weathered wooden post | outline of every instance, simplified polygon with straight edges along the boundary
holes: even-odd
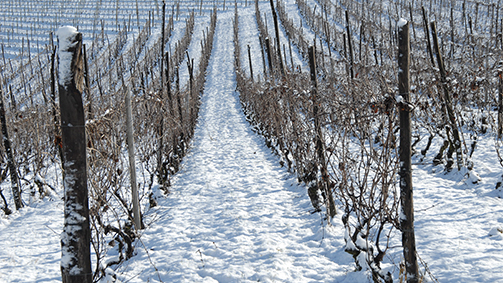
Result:
[[[498,125],[497,136],[500,141],[502,137],[503,127],[503,75],[502,70],[499,70],[498,75],[499,80],[498,91]],[[500,62],[501,66],[502,62]]]
[[[432,50],[430,38],[429,33],[429,28],[426,13],[424,7],[421,7],[422,9],[423,18],[424,28],[426,39],[427,45],[427,49],[430,56],[430,59],[432,66],[435,66],[435,64]]]
[[[90,89],[89,76],[90,76],[88,66],[86,50],[86,46],[84,43],[83,48],[84,64],[85,84],[85,92],[87,96],[88,104],[88,119],[93,119],[92,104]]]
[[[127,135],[127,141],[129,161],[130,174],[132,194],[133,210],[133,215],[134,219],[135,229],[139,230],[143,228],[141,220],[137,187],[136,173],[135,162],[135,151],[133,129],[132,107],[131,100],[131,89],[127,86],[125,99],[126,113]]]
[[[0,80],[0,117],[2,130],[3,142],[4,146],[7,156],[7,162],[11,180],[11,184],[12,194],[14,200],[16,211],[23,207],[21,195],[19,179],[17,173],[17,168],[12,150],[11,142],[9,136],[7,128],[6,115],[4,101],[3,86],[2,88],[3,81]]]
[[[162,12],[161,42],[160,59],[160,74],[161,76],[159,98],[163,103],[161,103],[161,111],[162,115],[158,118],[160,119],[157,130],[158,131],[157,148],[157,166],[158,182],[165,188],[165,182],[167,178],[163,171],[163,160],[162,160],[164,149],[164,138],[163,140],[164,132],[164,104],[165,96],[164,98],[165,83],[167,79],[165,75],[164,64],[165,35],[165,1],[163,1]]]
[[[279,27],[278,23],[277,14],[274,5],[273,0],[270,0],[270,3],[273,17],[275,30],[276,38],[277,49],[279,65],[282,77],[283,76],[285,75],[285,69],[284,69],[282,57],[281,52],[281,47],[279,35]]]
[[[399,95],[398,102],[400,118],[400,146],[399,150],[400,168],[400,197],[402,213],[400,219],[400,225],[402,233],[402,242],[407,279],[407,283],[417,283],[419,280],[418,263],[417,265],[414,223],[413,192],[412,181],[411,156],[411,122],[410,115],[411,109],[408,107],[410,87],[410,73],[409,69],[410,63],[410,52],[409,23],[403,19],[398,22],[398,48],[399,46],[398,63],[399,67],[398,72],[398,83]]]
[[[162,20],[161,41],[161,48],[160,53],[161,58],[160,62],[161,82],[161,95],[163,91],[165,83],[168,78],[165,76],[164,63],[164,58],[165,40],[166,42],[165,35],[165,14],[166,4],[164,0],[163,0],[162,13]]]
[[[56,67],[55,69],[56,55],[56,48],[53,44],[53,33],[50,34],[51,50],[52,50],[51,57],[50,78],[51,84],[50,82],[51,90],[51,113],[53,117],[54,133],[54,143],[59,155],[61,163],[64,164],[64,157],[61,140],[61,133],[59,119],[57,114],[56,95],[56,78],[55,73]]]
[[[249,64],[250,70],[250,75],[252,82],[254,81],[253,70],[252,63],[251,54],[250,47],[251,46],[247,45],[248,49]]]
[[[458,169],[459,171],[464,165],[461,138],[458,128],[453,107],[447,83],[447,73],[444,66],[442,57],[438,41],[438,37],[435,22],[432,22],[431,25],[434,47],[436,54],[439,71],[440,71],[442,88],[444,93],[444,97],[443,95],[446,111],[447,111],[448,119],[452,133],[452,147],[456,153]],[[447,167],[449,171],[452,164],[450,166],[448,162]],[[449,129],[447,129],[447,135],[449,135]]]
[[[265,40],[265,44],[267,56],[269,67],[270,76],[273,76],[274,74],[272,58],[271,53],[271,48],[270,41],[268,37],[266,37]]]
[[[350,65],[349,67],[350,75],[351,79],[354,79],[354,59],[353,52],[352,41],[351,39],[352,37],[350,28],[349,15],[348,11],[346,9],[345,13],[347,25],[346,26],[347,35],[349,54]]]
[[[64,173],[64,198],[65,202],[64,213],[64,225],[61,239],[62,249],[61,270],[63,283],[92,283],[92,276],[90,256],[90,243],[91,233],[89,223],[89,213],[87,179],[86,144],[84,111],[82,97],[84,72],[82,46],[82,35],[73,27],[65,26],[56,31],[59,39],[59,49],[58,53],[59,61],[59,98],[64,159],[63,167]]]
[[[323,134],[319,117],[319,104],[317,90],[316,67],[315,48],[311,45],[308,50],[309,56],[310,73],[312,85],[312,95],[314,123],[316,136],[315,139],[316,145],[316,149],[319,161],[317,165],[320,169],[322,180],[318,183],[321,185],[321,189],[325,194],[326,199],[327,219],[328,224],[331,222],[331,218],[335,216],[336,212],[335,208],[335,204],[331,190],[329,184],[329,178],[326,159],[325,156],[325,150],[323,138]]]

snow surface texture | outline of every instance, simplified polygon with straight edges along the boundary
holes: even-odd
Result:
[[[336,251],[342,247],[342,236],[338,242],[325,232],[318,214],[310,214],[311,207],[305,189],[297,184],[294,177],[279,166],[277,159],[264,144],[263,140],[251,131],[242,113],[236,88],[233,64],[232,21],[233,13],[227,12],[218,15],[213,54],[209,66],[207,82],[203,96],[200,116],[191,152],[188,156],[181,172],[173,180],[172,194],[160,203],[160,207],[149,213],[160,216],[142,235],[142,246],[137,247],[139,254],[116,271],[120,279],[132,282],[162,281],[169,282],[325,282],[344,278],[347,270],[352,269],[351,257],[343,253],[341,266],[335,260]],[[149,265],[148,255],[153,264]]]
[[[148,227],[136,245],[137,255],[114,270],[121,282],[255,282],[371,282],[365,274],[354,272],[353,258],[344,252],[344,233],[339,214],[333,221],[335,227],[323,227],[320,214],[310,214],[311,206],[304,187],[297,185],[294,176],[279,167],[277,158],[265,147],[262,139],[251,131],[240,109],[232,65],[232,10],[224,13],[220,12],[206,87],[202,99],[201,112],[191,151],[184,162],[183,169],[173,180],[172,193],[153,210],[145,212]],[[501,179],[501,168],[494,153],[494,143],[492,137],[484,136],[479,139],[473,158],[481,179],[477,184],[472,184],[473,178],[466,178],[460,173],[445,174],[439,167],[417,161],[413,168],[417,253],[426,263],[439,282],[503,282],[503,203],[493,185]],[[61,256],[60,236],[63,226],[62,183],[56,168],[48,173],[59,193],[40,200],[30,200],[25,191],[23,199],[29,202],[25,208],[0,220],[0,282],[61,282],[60,264]],[[385,259],[399,264],[402,256],[398,233]],[[245,38],[258,36],[253,28],[240,28],[240,37]],[[3,182],[4,193],[10,190],[8,182]],[[438,145],[434,145],[430,152],[438,152]],[[396,283],[398,272],[392,269]]]
[[[7,220],[0,217],[0,241],[3,245],[0,249],[0,282],[61,282],[61,272],[60,268],[61,258],[61,250],[60,235],[63,228],[63,215],[64,205],[59,196],[55,198],[59,201],[48,201],[32,204],[13,214]]]

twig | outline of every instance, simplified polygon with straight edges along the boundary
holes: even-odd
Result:
[[[425,269],[425,271],[429,276],[432,281],[439,283],[439,282],[436,278],[431,272],[426,262],[422,260],[422,259],[416,251],[417,258],[420,260],[421,265],[423,265]]]
[[[149,254],[148,250],[141,239],[142,238],[138,238],[138,239],[141,243],[144,248],[146,254],[148,258],[150,263],[155,270],[157,274],[158,278],[160,282],[163,282],[160,276],[159,271],[158,269],[152,261],[152,260]]]

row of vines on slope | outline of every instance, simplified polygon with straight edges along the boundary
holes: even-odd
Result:
[[[321,80],[318,85],[318,98],[325,137],[325,154],[330,175],[329,186],[329,193],[334,195],[344,211],[343,220],[347,230],[347,251],[354,255],[359,269],[370,266],[374,276],[380,277],[381,273],[379,267],[389,246],[389,240],[398,223],[398,197],[394,180],[397,176],[396,157],[396,150],[394,146],[392,117],[397,113],[377,115],[371,112],[366,101],[368,97],[354,93],[351,103],[346,101],[346,97],[336,96],[337,90]],[[277,81],[260,82],[256,83],[245,77],[237,64],[237,80],[243,106],[248,119],[256,131],[265,136],[268,144],[282,157],[283,164],[296,171],[300,180],[308,185],[308,192],[315,210],[320,211],[322,203],[329,204],[329,197],[326,190],[321,190],[323,181],[320,160],[317,154],[317,146],[314,141],[315,129],[311,83],[309,77],[303,73],[289,73]],[[379,121],[385,126],[382,130],[383,144],[367,148],[372,135],[368,135]],[[390,275],[382,274],[387,281]],[[377,202],[370,201],[369,198],[380,200]],[[235,50],[240,50],[237,42]]]
[[[84,95],[86,122],[88,177],[92,241],[92,248],[96,257],[95,281],[104,276],[107,267],[119,264],[134,255],[134,241],[139,235],[133,230],[133,212],[130,197],[125,115],[125,91],[132,89],[135,142],[137,146],[137,162],[142,168],[139,184],[140,202],[155,207],[157,198],[168,191],[170,176],[178,171],[181,160],[186,153],[189,142],[192,137],[199,107],[199,97],[202,91],[212,46],[217,14],[215,9],[209,14],[200,15],[198,19],[209,19],[210,23],[201,42],[201,54],[190,54],[199,61],[190,60],[191,79],[184,85],[180,85],[178,73],[191,41],[196,17],[194,12],[188,13],[185,23],[185,32],[181,38],[167,46],[174,27],[173,13],[165,22],[163,37],[153,32],[153,24],[147,19],[143,28],[135,32],[124,25],[113,42],[107,42],[107,36],[93,42],[92,47],[82,50],[86,53]],[[59,132],[59,115],[56,84],[58,75],[55,44],[51,44],[44,51],[21,66],[22,70],[13,68],[14,75],[6,68],[1,69],[2,84],[8,108],[7,119],[23,195],[30,194],[30,202],[40,198],[59,198],[56,188],[62,186],[62,179],[45,180],[52,174],[59,177],[61,140]],[[1,170],[2,181],[7,178],[7,162],[2,153]],[[10,213],[9,203],[2,192],[4,214]],[[158,131],[161,122],[165,131]],[[161,73],[166,75],[163,84]],[[118,256],[106,259],[113,254]],[[0,149],[5,152],[1,144]]]
[[[235,29],[237,79],[242,103],[248,118],[256,130],[266,137],[267,142],[281,157],[281,162],[297,173],[300,181],[305,182],[315,210],[320,210],[321,203],[329,204],[330,194],[337,200],[339,209],[343,211],[342,220],[346,230],[346,250],[354,256],[358,269],[369,269],[374,280],[392,281],[391,274],[382,273],[381,263],[395,263],[389,252],[397,243],[397,234],[400,229],[398,171],[398,144],[397,73],[397,43],[395,23],[399,16],[389,17],[389,26],[380,19],[385,15],[378,2],[350,4],[355,9],[345,14],[341,2],[320,1],[309,4],[305,1],[297,0],[296,4],[305,21],[314,32],[318,40],[312,43],[306,41],[303,28],[289,19],[283,1],[277,1],[277,10],[284,29],[301,54],[307,59],[309,45],[320,43],[316,52],[318,86],[314,90],[307,75],[291,72],[281,75],[271,70],[272,79],[256,82],[245,76],[240,67],[239,31]],[[485,7],[490,20],[480,21],[478,30],[488,32],[465,36],[461,30],[453,30],[453,16],[446,16],[436,9],[432,17],[445,21],[432,24],[424,15],[424,26],[422,10],[398,3],[388,15],[404,14],[403,18],[412,18],[411,109],[414,109],[412,151],[419,162],[431,162],[449,172],[456,164],[468,180],[476,182],[477,176],[471,158],[475,149],[478,135],[491,134],[496,136],[498,130],[496,110],[502,109],[497,98],[501,90],[501,63],[501,45],[494,39],[499,37],[498,28],[490,28],[489,24],[498,22],[500,6]],[[324,176],[320,158],[316,153],[317,148],[315,123],[318,118],[322,126],[324,155],[329,173],[327,181]],[[269,54],[263,38],[268,37],[263,18],[256,0],[256,17],[263,54]],[[425,34],[432,39],[432,52],[437,58],[432,63],[424,39]],[[468,20],[470,1],[465,3],[457,15]],[[435,141],[438,145],[439,153],[428,153]],[[319,185],[326,181],[330,189],[328,193]],[[276,57],[270,60],[273,65],[285,58]],[[461,8],[452,2],[449,12]],[[311,5],[323,8],[316,11]],[[442,56],[451,48],[447,56]]]

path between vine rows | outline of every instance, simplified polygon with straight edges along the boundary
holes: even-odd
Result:
[[[207,80],[200,110],[199,119],[190,153],[186,158],[182,169],[172,181],[171,194],[152,212],[158,217],[142,236],[143,247],[137,247],[138,255],[121,267],[122,279],[133,282],[302,282],[343,281],[355,275],[347,275],[352,259],[345,256],[341,257],[342,238],[327,232],[318,213],[310,214],[311,207],[305,188],[297,184],[295,177],[279,165],[278,160],[264,144],[263,139],[252,131],[242,112],[236,87],[233,59],[233,48],[232,11],[219,13],[212,55],[208,69]]]
[[[279,166],[278,158],[265,146],[262,138],[251,131],[241,109],[237,92],[233,64],[233,33],[232,26],[233,10],[219,12],[214,44],[199,118],[191,148],[183,163],[182,169],[172,180],[171,194],[159,200],[159,206],[144,212],[145,222],[148,226],[136,242],[135,256],[118,266],[113,266],[119,282],[330,282],[362,283],[370,281],[365,272],[356,272],[353,258],[344,251],[344,230],[340,221],[333,221],[335,227],[328,227],[322,223],[322,215],[309,213],[312,209],[304,187],[297,183],[294,175]],[[418,253],[426,262],[440,282],[502,282],[503,250],[503,207],[494,184],[501,179],[501,169],[496,158],[492,138],[479,139],[473,160],[482,180],[474,185],[460,173],[446,174],[436,167],[418,160],[414,168],[416,241],[418,245]],[[59,191],[41,200],[26,198],[28,206],[0,220],[0,282],[61,282],[60,262],[61,258],[60,234],[63,223],[63,206],[61,188],[57,173],[49,173]],[[397,277],[397,266],[401,259],[399,235],[391,238],[387,261],[396,264],[383,266]],[[255,25],[241,24],[240,37],[251,39],[257,36]],[[438,152],[438,145],[434,145],[429,152]],[[4,193],[9,185],[4,181]],[[50,172],[58,172],[54,165]]]

